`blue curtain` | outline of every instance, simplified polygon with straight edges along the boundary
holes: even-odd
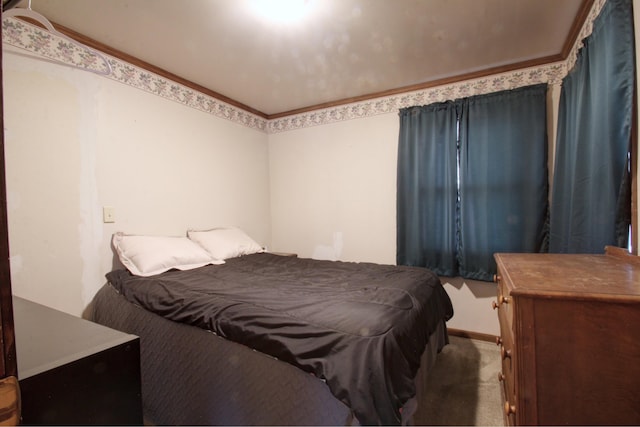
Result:
[[[400,110],[400,130],[398,150],[397,199],[397,264],[428,267],[442,276],[460,276],[491,281],[496,269],[492,254],[497,251],[538,252],[545,241],[545,221],[547,217],[548,205],[546,118],[546,84],[421,107]]]
[[[559,109],[556,156],[551,209],[549,251],[559,253],[602,253],[605,245],[626,246],[630,219],[630,183],[628,167],[628,153],[630,149],[635,69],[633,24],[631,0],[608,0],[594,23],[592,34],[585,39],[574,68],[563,81]]]
[[[546,236],[545,229],[548,213],[548,151],[546,128],[546,84],[465,99],[460,104],[460,240],[459,255],[461,276],[481,280],[491,280],[496,271],[495,263],[492,255],[497,252],[538,252],[543,249]]]
[[[397,264],[426,267],[440,275],[453,276],[457,274],[456,245],[457,219],[456,208],[457,193],[456,110],[454,103],[448,102],[428,106],[407,108],[400,111],[400,130],[398,150],[397,191]]]

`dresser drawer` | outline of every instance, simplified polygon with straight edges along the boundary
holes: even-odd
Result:
[[[515,355],[513,343],[508,334],[501,337],[500,352],[502,367],[502,374],[501,379],[511,387],[506,390],[510,392],[508,397],[515,393],[514,382],[514,370],[515,372],[513,361]]]
[[[501,396],[502,394],[502,402],[504,402],[504,408],[507,408],[503,412],[503,417],[505,425],[510,426],[516,425],[515,413],[508,410],[508,406],[512,405],[512,401],[513,397],[509,397],[509,393],[507,389],[509,384],[505,381],[501,381],[502,383]]]
[[[516,401],[515,374],[515,348],[512,336],[508,330],[502,334],[500,341],[500,352],[502,372],[498,375],[503,385],[504,393],[504,409],[506,418],[514,417]],[[514,424],[512,422],[508,424]]]
[[[499,268],[495,278],[497,286],[497,298],[493,305],[494,309],[498,310],[498,315],[501,321],[505,321],[507,326],[510,331],[513,331],[513,304],[511,296],[511,288]]]

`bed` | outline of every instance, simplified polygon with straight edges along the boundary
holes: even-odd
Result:
[[[139,276],[126,269],[116,269],[107,275],[107,281],[94,298],[89,318],[96,322],[140,337],[143,407],[146,423],[164,425],[338,425],[365,424],[379,425],[408,424],[415,420],[419,395],[436,355],[448,341],[445,322],[453,315],[451,303],[437,276],[427,269],[374,264],[315,260],[257,252],[230,258],[222,265],[205,265],[183,271],[172,269],[158,274]]]

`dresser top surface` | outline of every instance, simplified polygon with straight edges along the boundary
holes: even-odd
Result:
[[[138,337],[123,333],[89,321],[18,297],[13,295],[13,304],[18,373],[21,380],[51,369],[80,359],[115,346],[129,342]]]
[[[507,280],[512,284],[512,294],[547,294],[551,295],[564,294],[578,295],[588,298],[604,298],[630,300],[640,302],[640,257],[629,256],[624,257],[601,254],[532,254],[499,253],[494,256],[502,274],[508,275]]]

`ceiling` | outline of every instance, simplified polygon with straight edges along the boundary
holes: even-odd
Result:
[[[272,117],[294,111],[388,92],[529,61],[547,62],[562,59],[565,47],[589,0],[300,0],[306,8],[304,16],[288,22],[269,20],[251,8],[262,0],[32,0],[31,8],[51,20],[94,40],[217,93],[268,117]],[[272,11],[274,4],[293,0],[268,0]],[[22,0],[17,7],[28,7],[28,0]]]

